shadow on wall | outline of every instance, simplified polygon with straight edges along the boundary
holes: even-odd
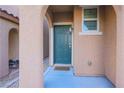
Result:
[[[49,27],[48,23],[47,18],[45,18],[43,24],[43,61],[44,67],[44,71],[48,68],[49,64]]]

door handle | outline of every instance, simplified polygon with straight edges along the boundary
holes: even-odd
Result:
[[[70,44],[72,43],[69,43],[69,47],[70,49],[72,45]]]

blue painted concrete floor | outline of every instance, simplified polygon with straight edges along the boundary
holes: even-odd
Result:
[[[54,68],[53,67],[49,67],[45,73],[44,74],[44,80],[45,80],[44,84],[45,88],[114,88],[113,84],[104,76],[92,76],[88,77],[82,76],[83,77],[76,76],[73,74],[73,70],[71,67],[71,70],[67,71],[54,70]]]

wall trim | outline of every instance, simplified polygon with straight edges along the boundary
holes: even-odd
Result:
[[[79,32],[79,35],[103,35],[103,32],[98,32],[94,31],[96,32]]]
[[[73,22],[54,22],[53,25],[73,25]]]
[[[54,50],[53,45],[54,44],[53,39],[54,35],[53,37],[54,33],[53,35],[53,28],[54,27],[50,28],[49,35],[50,39],[49,37],[49,44],[50,42],[49,47],[50,53],[49,51],[50,55],[50,65],[52,66],[54,62],[53,61],[54,56],[53,53]]]

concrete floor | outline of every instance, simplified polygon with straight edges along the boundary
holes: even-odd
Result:
[[[10,70],[9,74],[4,77],[0,78],[0,88],[14,88],[18,87],[19,83],[18,84],[19,76],[19,69],[10,69]]]
[[[114,87],[110,81],[104,76],[100,76],[94,77],[95,76],[89,77],[80,77],[74,76],[73,71],[73,69],[72,69],[68,71],[53,70],[55,69],[53,67],[49,67],[44,74],[44,81],[45,79],[44,86],[46,88],[114,88]]]
[[[44,73],[46,70],[49,66],[49,57],[45,58],[44,57],[43,61]]]
[[[0,88],[18,88],[19,86],[19,69],[10,69],[9,74],[2,78],[0,78]],[[43,61],[44,67],[44,73],[46,69],[47,69],[49,65],[49,58],[44,58],[44,63]]]

